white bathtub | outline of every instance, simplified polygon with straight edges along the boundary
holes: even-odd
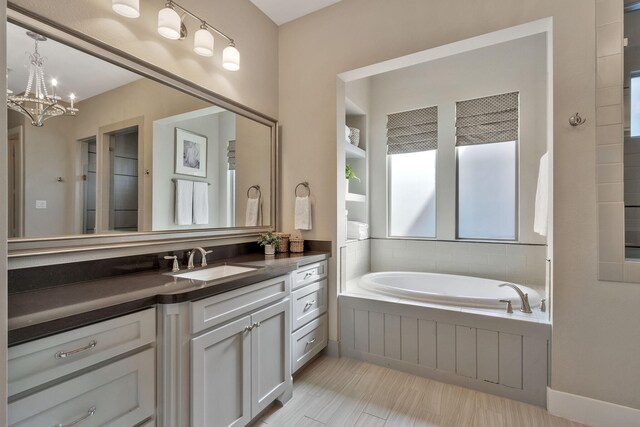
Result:
[[[521,307],[520,299],[515,290],[509,287],[498,287],[505,281],[500,281],[464,276],[434,273],[402,272],[378,272],[364,275],[359,280],[358,285],[365,289],[402,298],[439,304],[470,307],[504,309],[506,304],[499,300],[511,299],[514,310]],[[531,307],[536,307],[540,305],[541,297],[539,293],[531,288],[516,284],[523,292],[528,294],[529,302]]]

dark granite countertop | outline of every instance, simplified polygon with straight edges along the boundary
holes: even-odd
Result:
[[[8,304],[9,317],[8,322],[8,341],[11,346],[154,306],[158,304],[169,304],[195,300],[211,296],[286,274],[297,269],[299,266],[327,259],[330,254],[322,252],[306,252],[301,254],[279,254],[267,257],[258,253],[238,256],[214,263],[204,268],[227,264],[256,267],[256,270],[207,282],[203,281],[176,277],[170,272],[156,270],[152,271],[88,281],[33,291],[10,294]],[[198,268],[191,270],[182,270],[176,274],[202,269]]]

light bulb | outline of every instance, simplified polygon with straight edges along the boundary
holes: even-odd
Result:
[[[54,87],[56,87],[58,82],[57,83],[57,79],[53,78],[51,80],[51,85]]]
[[[232,41],[223,51],[223,67],[228,70],[235,71],[239,70],[240,66],[240,56],[239,51],[235,47],[235,45]]]
[[[112,0],[112,7],[113,11],[122,16],[129,18],[137,18],[140,16],[139,5],[139,0]]]
[[[214,37],[209,31],[204,24],[203,24],[198,31],[195,32],[194,37],[194,52],[199,55],[208,57],[213,56],[214,50]]]
[[[164,37],[169,39],[176,40],[180,39],[181,33],[181,20],[179,15],[173,8],[169,2],[166,7],[162,9],[158,12],[158,33]]]
[[[75,98],[75,94],[71,93],[69,97],[70,99],[70,104],[71,108],[74,108],[74,103],[76,96]]]

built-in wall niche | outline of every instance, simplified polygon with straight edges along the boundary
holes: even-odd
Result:
[[[36,22],[10,9],[7,34],[8,89],[13,96],[37,96],[29,85],[29,54],[35,51],[34,33],[39,35],[37,49],[43,61],[45,98],[56,102],[74,113],[47,118],[42,126],[34,126],[31,118],[15,109],[7,108],[10,147],[14,155],[9,160],[10,192],[13,196],[8,203],[10,248],[26,249],[39,247],[38,238],[47,238],[47,246],[79,244],[69,239],[85,237],[117,239],[120,243],[143,231],[145,238],[133,238],[137,242],[150,241],[152,232],[163,232],[162,239],[173,238],[167,232],[203,232],[215,230],[212,235],[223,236],[226,229],[234,229],[236,235],[245,225],[247,190],[252,186],[260,186],[261,204],[259,227],[272,227],[275,223],[275,206],[276,122],[260,113],[251,111],[192,84],[123,55],[109,46],[97,45],[59,29]],[[177,180],[206,188],[197,195],[196,189],[181,202],[176,201]],[[177,221],[177,210],[186,210],[187,221]],[[195,209],[201,209],[198,220]]]
[[[350,179],[347,186],[345,201],[347,220],[368,223],[368,205],[367,201],[368,175],[367,149],[368,143],[368,115],[367,92],[363,93],[361,88],[356,87],[351,90],[356,100],[345,97],[345,124],[351,129],[357,129],[358,137],[353,136],[344,142],[345,163],[351,166],[357,178]]]

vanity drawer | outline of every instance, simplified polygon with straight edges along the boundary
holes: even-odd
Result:
[[[294,373],[323,349],[327,343],[327,315],[325,314],[319,318],[312,321],[297,331],[292,334],[292,347],[293,351],[292,358],[292,373]]]
[[[322,261],[322,262],[301,266],[295,273],[295,284],[293,285],[293,289],[296,289],[307,284],[312,283],[321,279],[325,278],[327,275],[327,261]]]
[[[133,426],[153,415],[155,410],[155,357],[153,348],[123,359],[13,402],[8,405],[8,418],[10,427],[45,426],[61,426],[78,425],[83,427],[104,426]]]
[[[8,392],[11,396],[77,371],[148,344],[155,341],[156,332],[155,327],[156,321],[155,308],[116,318],[12,347],[8,348]]]
[[[198,301],[192,303],[191,333],[195,334],[234,318],[245,314],[257,308],[286,297],[290,295],[290,282],[289,275],[286,275],[258,283]]]
[[[296,290],[292,294],[292,330],[296,330],[321,314],[325,313],[327,309],[327,279],[317,282]]]

